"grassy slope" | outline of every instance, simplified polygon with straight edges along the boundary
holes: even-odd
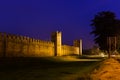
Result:
[[[2,60],[1,58],[0,63],[1,61],[0,68],[0,80],[74,80],[80,76],[84,74],[86,74],[92,70],[93,70],[93,68],[101,61],[77,61],[77,60],[72,58],[70,61],[69,58],[66,58],[66,61],[65,58],[54,58],[50,57],[52,58],[22,58],[6,59]]]

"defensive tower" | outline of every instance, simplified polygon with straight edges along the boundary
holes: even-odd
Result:
[[[54,42],[54,48],[55,46],[54,55],[57,56],[61,56],[61,51],[62,39],[62,33],[58,31],[54,32],[53,32],[51,36],[51,41]]]
[[[82,40],[80,39],[81,40],[76,40],[74,41],[74,45],[75,47],[79,47],[79,55],[82,55]]]

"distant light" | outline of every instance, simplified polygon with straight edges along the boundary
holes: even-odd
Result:
[[[102,51],[100,54],[101,57],[105,57],[104,53]]]

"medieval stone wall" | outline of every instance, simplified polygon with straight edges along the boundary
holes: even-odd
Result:
[[[74,54],[79,55],[79,47],[77,47],[66,45],[62,45],[62,55],[73,55]]]
[[[35,57],[50,56],[61,56],[65,55],[78,54],[79,56],[79,47],[75,46],[63,45],[61,43],[61,35],[57,35],[60,34],[62,34],[57,32],[54,34],[57,34],[53,37],[56,37],[53,39],[58,41],[45,41],[31,38],[24,36],[15,35],[11,34],[4,33],[0,33],[0,57]],[[61,45],[58,45],[59,44]]]
[[[44,56],[54,56],[54,43],[49,41],[45,41],[34,39],[28,37],[22,36],[13,35],[4,33],[0,33],[0,56],[15,57],[33,57],[37,56],[35,57]]]

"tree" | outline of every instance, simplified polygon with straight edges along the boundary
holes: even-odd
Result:
[[[114,13],[109,11],[103,11],[98,13],[96,13],[98,14],[94,16],[94,19],[92,19],[91,24],[93,32],[92,30],[91,34],[94,34],[95,38],[94,40],[96,44],[97,43],[98,44],[101,50],[107,50],[108,52],[108,47],[107,42],[108,44],[107,39],[109,37],[115,37],[119,35],[120,33],[120,20],[116,19],[116,17]]]

